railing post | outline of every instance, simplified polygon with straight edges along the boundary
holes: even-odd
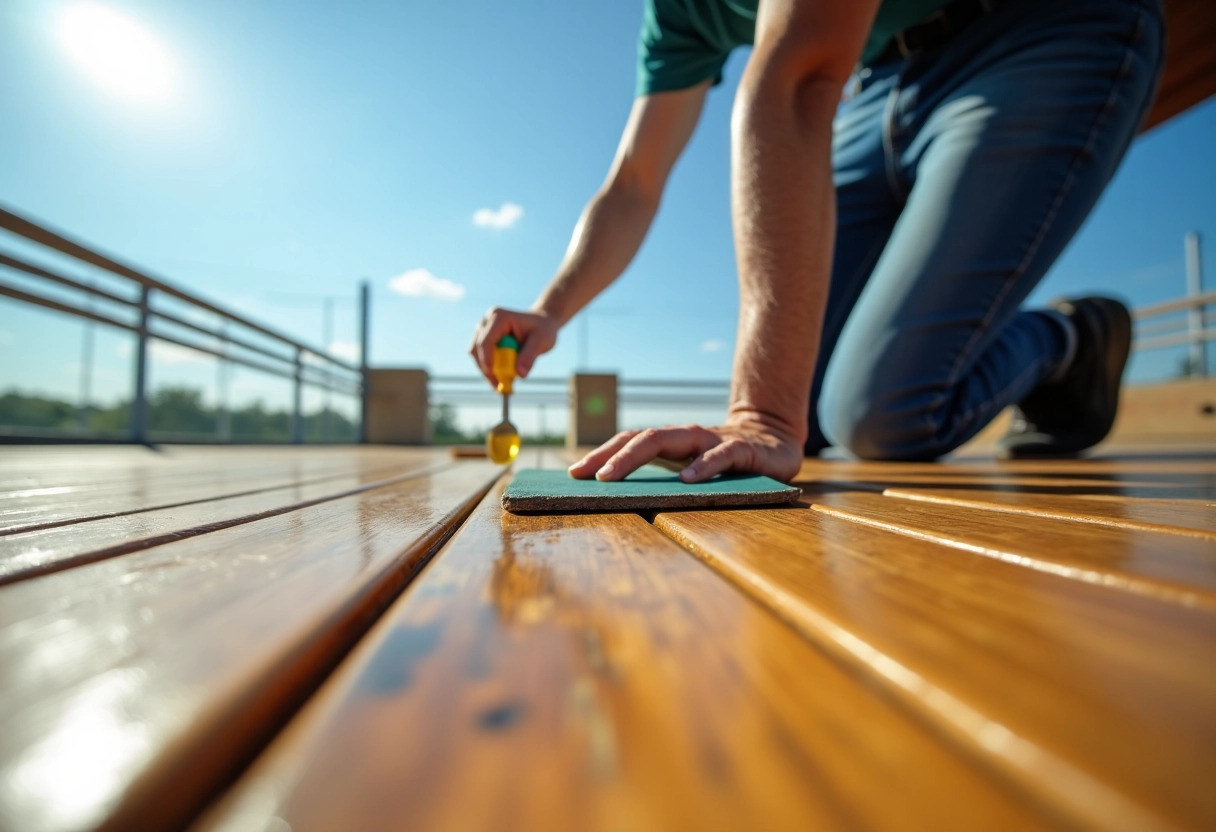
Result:
[[[370,296],[370,284],[364,280],[360,285],[360,379],[361,393],[359,431],[358,441],[364,444],[368,443],[368,418],[370,387],[368,356],[369,348]]]
[[[1207,376],[1206,347],[1203,334],[1204,326],[1204,306],[1198,303],[1188,310],[1188,329],[1190,336],[1190,376],[1203,378]],[[1203,293],[1200,248],[1200,235],[1193,231],[1186,234],[1185,239],[1187,281],[1187,293],[1189,297],[1196,298]]]
[[[141,444],[148,444],[148,425],[147,382],[150,306],[151,288],[145,285],[141,287],[139,306],[139,319],[137,333],[135,388],[131,408],[131,427],[132,441]]]
[[[304,436],[302,392],[303,382],[303,349],[297,347],[295,357],[294,385],[293,394],[293,411],[291,429],[291,442],[295,444],[302,444]]]

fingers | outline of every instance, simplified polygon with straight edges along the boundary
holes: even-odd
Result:
[[[755,448],[743,439],[737,438],[729,438],[710,448],[703,453],[681,472],[681,480],[690,483],[703,482],[721,473],[732,470],[758,470]]]
[[[581,469],[591,469],[600,459],[607,458],[594,474],[600,481],[617,481],[624,478],[644,464],[656,458],[680,459],[701,454],[720,441],[719,437],[710,430],[696,426],[648,429],[628,435],[620,434],[588,457]]]
[[[519,353],[516,357],[516,370],[520,378],[527,378],[533,364],[542,353],[547,353],[553,346],[555,340],[545,328],[537,325],[519,348]]]
[[[641,431],[631,430],[621,432],[579,461],[570,466],[569,471],[574,478],[589,479],[595,476],[605,462],[629,441]]]
[[[476,328],[470,352],[484,377],[489,381],[492,386],[497,386],[498,380],[493,370],[493,353],[495,345],[502,336],[512,332],[511,315],[509,311],[495,307],[488,311]]]
[[[519,377],[526,377],[538,357],[552,348],[556,340],[556,326],[550,319],[529,313],[516,312],[495,307],[488,311],[476,328],[470,352],[483,375],[495,387],[498,381],[493,369],[493,354],[498,341],[506,334],[514,335],[521,343],[516,362],[516,372]]]

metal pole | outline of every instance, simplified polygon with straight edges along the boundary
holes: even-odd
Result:
[[[298,444],[303,444],[304,431],[302,405],[303,369],[303,349],[297,347],[295,355],[295,364],[293,398],[293,412],[291,430],[291,443]]]
[[[323,335],[322,344],[327,353],[331,354],[333,322],[334,298],[326,296],[323,300]],[[319,432],[321,441],[328,441],[328,430],[330,403],[330,391],[328,385],[322,389],[322,405]],[[329,369],[332,365],[325,364],[326,383],[333,381]]]
[[[228,404],[228,380],[230,369],[229,363],[223,358],[218,358],[217,363],[217,396],[217,423],[216,428],[218,441],[225,442],[231,441],[231,422]],[[228,328],[228,320],[221,320],[220,327],[221,335],[226,336]],[[224,340],[224,351],[227,352],[228,342]]]
[[[135,390],[132,402],[131,419],[132,441],[142,444],[148,444],[148,424],[147,389],[150,304],[151,288],[145,285],[141,288],[139,306],[139,319],[137,335]]]
[[[359,320],[361,396],[358,442],[366,444],[368,440],[367,427],[367,418],[370,394],[368,357],[369,353],[370,321],[370,285],[366,280],[360,283],[360,316]]]
[[[91,382],[93,359],[94,336],[95,322],[86,318],[84,324],[79,385],[79,395],[77,415],[78,429],[82,432],[87,432],[89,428],[91,408]]]
[[[1191,336],[1190,351],[1190,367],[1192,377],[1207,377],[1206,346],[1203,338],[1204,320],[1204,310],[1202,305],[1197,304],[1188,311],[1188,330]],[[1187,293],[1190,298],[1197,298],[1203,291],[1203,283],[1200,250],[1200,235],[1193,231],[1186,234],[1185,239],[1187,281]]]

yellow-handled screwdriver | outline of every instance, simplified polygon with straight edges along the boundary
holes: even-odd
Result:
[[[513,385],[516,375],[516,363],[519,346],[518,340],[509,334],[499,340],[494,350],[492,366],[498,382],[497,390],[503,395],[502,406],[502,421],[489,432],[486,443],[488,457],[496,464],[506,464],[512,461],[519,453],[521,441],[517,430],[509,420],[509,398],[513,390]]]

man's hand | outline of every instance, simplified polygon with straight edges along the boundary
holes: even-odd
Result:
[[[521,344],[516,361],[516,372],[519,377],[526,378],[537,358],[555,345],[559,327],[558,323],[546,315],[501,309],[496,307],[488,311],[476,327],[470,352],[482,373],[493,387],[499,382],[493,371],[493,352],[500,338],[509,334],[514,336]]]
[[[694,425],[622,432],[569,468],[571,475],[581,479],[595,478],[601,481],[618,481],[653,459],[681,460],[693,457],[693,461],[680,472],[681,479],[688,483],[702,482],[722,472],[745,472],[763,474],[786,482],[799,472],[802,459],[802,446],[798,439],[758,416],[731,417],[724,426],[707,428]]]

